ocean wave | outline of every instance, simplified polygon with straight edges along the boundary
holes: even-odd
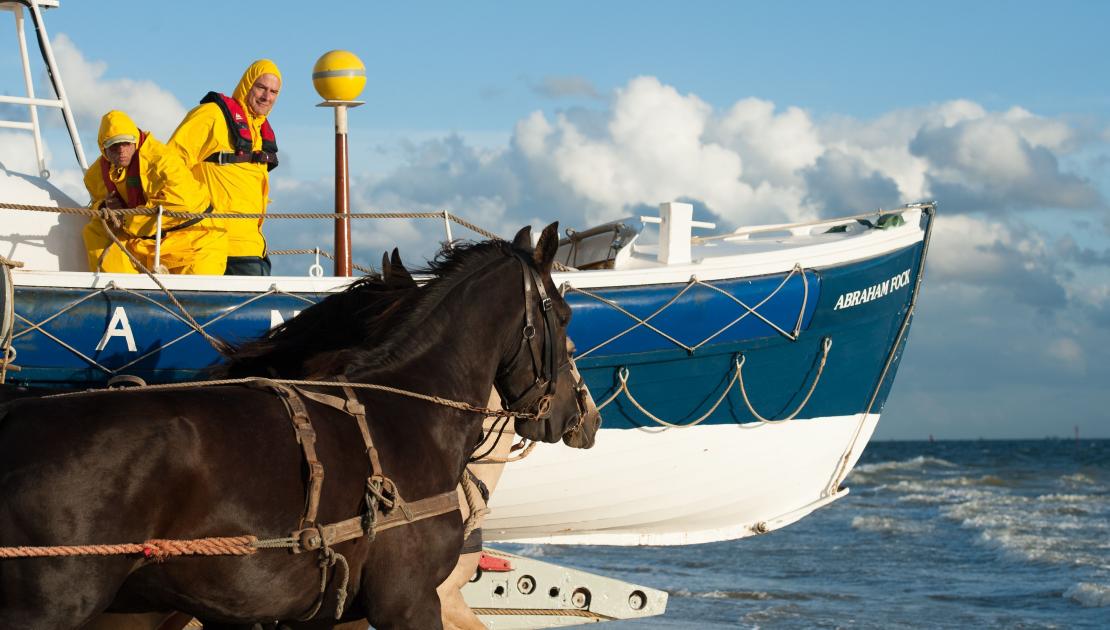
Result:
[[[926,522],[914,521],[882,516],[857,516],[852,519],[851,527],[858,530],[881,533],[900,534],[912,534],[926,532],[932,529],[931,525]]]
[[[918,456],[905,460],[882,462],[871,464],[858,465],[854,469],[854,473],[859,473],[866,475],[890,471],[920,469],[929,467],[958,468],[959,465],[942,459],[926,456]]]
[[[1084,582],[1080,582],[1070,587],[1064,594],[1065,598],[1075,601],[1085,607],[1103,607],[1110,606],[1110,586]]]
[[[749,600],[756,601],[769,600],[774,598],[771,594],[761,591],[723,591],[716,590],[700,593],[695,593],[690,596],[711,599],[720,599]]]
[[[1054,493],[1036,496],[1038,501],[1078,502],[1086,502],[1095,498],[1089,495],[1069,494],[1058,494]]]
[[[1094,485],[1097,481],[1090,476],[1080,472],[1062,476],[1058,480],[1067,485]]]

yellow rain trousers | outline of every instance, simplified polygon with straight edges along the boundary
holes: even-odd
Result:
[[[91,197],[91,208],[98,209],[103,206],[110,190],[104,180],[102,163],[108,163],[108,175],[125,202],[135,192],[129,188],[137,185],[146,201],[141,207],[156,208],[160,205],[167,211],[202,213],[210,207],[208,194],[177,156],[148,132],[132,160],[138,160],[139,181],[128,180],[127,169],[113,167],[105,155],[101,155],[87,171],[84,180]],[[226,266],[227,250],[227,233],[214,219],[204,219],[190,226],[173,229],[188,220],[162,217],[163,234],[159,261],[155,262],[157,220],[155,216],[136,215],[124,217],[119,228],[112,229],[117,238],[147,268],[154,271],[157,263],[174,273],[222,275]],[[135,273],[139,271],[125,254],[112,241],[99,218],[92,218],[82,232],[87,251],[90,269],[122,273]],[[123,134],[139,138],[141,133],[132,120],[123,112],[111,111],[103,117],[98,135],[98,144],[102,147],[107,138]]]
[[[190,111],[174,133],[168,145],[177,152],[199,180],[207,185],[214,206],[217,213],[264,214],[269,201],[269,176],[266,164],[255,163],[219,164],[203,161],[216,152],[234,152],[225,118],[219,106],[214,103],[204,103]],[[243,219],[231,219],[219,220],[228,232],[228,256],[264,256],[266,245],[261,229],[263,218],[255,220]],[[261,126],[267,117],[254,115],[246,102],[246,98],[255,81],[264,74],[272,74],[281,79],[280,71],[273,62],[265,59],[253,62],[243,75],[232,96],[241,106],[250,126],[254,152],[262,149]]]

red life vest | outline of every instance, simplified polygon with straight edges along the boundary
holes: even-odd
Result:
[[[225,95],[215,92],[209,92],[199,103],[214,103],[219,107],[224,116],[229,133],[229,141],[235,152],[216,152],[204,159],[217,164],[262,163],[267,164],[267,170],[271,171],[278,166],[276,138],[268,120],[263,122],[260,130],[262,138],[262,151],[253,151],[253,138],[247,117],[238,101]]]
[[[122,199],[126,200],[128,208],[137,208],[145,206],[147,200],[144,192],[139,168],[140,164],[139,151],[148,134],[140,131],[137,145],[130,163],[127,168],[124,180],[126,184],[127,192],[126,197],[121,193],[110,175],[111,164],[105,157],[101,156],[101,175],[109,195],[114,192]]]

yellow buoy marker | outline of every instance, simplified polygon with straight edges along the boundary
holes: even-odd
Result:
[[[320,96],[329,101],[355,101],[365,87],[366,79],[365,65],[353,52],[341,50],[333,50],[322,55],[317,61],[313,69],[312,79],[314,87]]]

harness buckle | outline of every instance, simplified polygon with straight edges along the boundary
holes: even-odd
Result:
[[[552,299],[549,297],[545,297],[541,302],[541,307],[544,312],[550,311],[552,307]]]
[[[527,340],[531,340],[535,337],[536,331],[535,326],[529,324],[524,327],[523,332],[523,338]]]
[[[294,537],[298,542],[299,547],[294,549],[295,553],[310,551],[318,549],[324,546],[325,542],[323,532],[317,527],[309,527],[294,533]]]

